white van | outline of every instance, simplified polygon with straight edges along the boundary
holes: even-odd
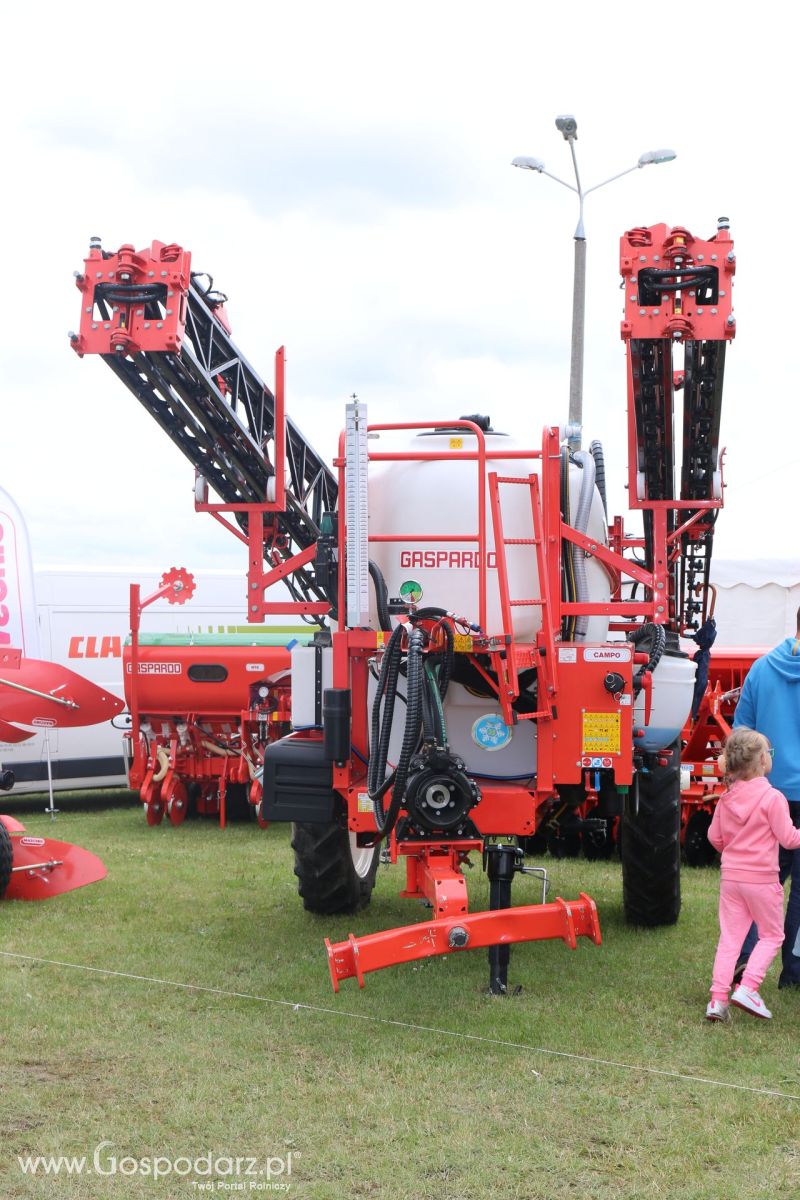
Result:
[[[122,648],[130,629],[129,605],[130,583],[139,583],[143,599],[158,588],[162,573],[62,568],[35,572],[34,581],[40,640],[39,657],[67,666],[117,696],[123,697]],[[52,729],[15,744],[0,743],[0,763],[15,773],[14,794],[44,791],[48,786],[47,758],[49,753],[54,790],[127,786],[126,766],[123,756],[123,732],[128,724],[127,714],[121,714],[111,723],[72,729]],[[210,570],[194,574],[196,589],[192,598],[182,606],[159,600],[142,613],[141,632],[226,633],[262,631],[266,627],[247,625],[245,620],[246,578],[243,572]],[[274,631],[308,632],[308,627],[287,617],[286,622],[269,627]]]

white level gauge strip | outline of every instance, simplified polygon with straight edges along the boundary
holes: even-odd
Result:
[[[368,489],[367,408],[354,397],[353,402],[347,404],[346,415],[345,508],[347,530],[346,563],[347,611],[347,626],[351,628],[369,625],[369,561],[368,538]]]

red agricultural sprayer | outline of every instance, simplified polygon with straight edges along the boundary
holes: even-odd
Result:
[[[233,343],[223,301],[207,276],[193,274],[188,250],[164,243],[107,253],[96,239],[79,277],[83,318],[71,342],[78,355],[99,354],[195,465],[197,510],[211,513],[248,547],[247,620],[300,616],[312,624],[313,638],[291,650],[291,728],[259,746],[262,818],[291,822],[300,895],[307,910],[324,915],[358,910],[370,901],[382,846],[391,862],[406,862],[405,896],[429,901],[430,919],[327,946],[332,983],[424,957],[488,946],[492,992],[506,991],[510,943],[544,938],[601,940],[597,914],[590,897],[511,907],[511,881],[525,866],[523,847],[544,828],[592,839],[619,818],[625,911],[630,921],[648,926],[675,922],[680,908],[680,735],[692,703],[696,668],[679,646],[679,635],[703,623],[714,522],[723,501],[719,431],[725,352],[735,330],[730,298],[735,259],[726,221],[709,240],[663,225],[630,230],[620,242],[628,374],[628,483],[631,507],[643,513],[642,536],[629,535],[621,518],[606,519],[603,448],[573,449],[557,426],[511,433],[493,429],[488,417],[442,414],[426,422],[369,422],[365,404],[353,399],[331,468],[285,415],[283,353],[278,351],[274,392],[263,382]],[[489,876],[490,911],[469,913],[463,866],[479,856]],[[210,698],[217,684],[210,676],[202,684]],[[210,662],[204,646],[192,661]]]

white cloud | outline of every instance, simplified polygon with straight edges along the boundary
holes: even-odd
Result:
[[[588,199],[589,273],[585,386],[587,435],[606,442],[612,509],[625,504],[625,387],[617,256],[618,235],[633,224],[681,223],[708,237],[720,212],[730,216],[739,258],[737,289],[738,336],[728,355],[722,441],[728,445],[729,506],[719,519],[717,545],[723,553],[792,554],[778,515],[793,510],[791,429],[786,365],[794,334],[788,282],[790,244],[778,235],[791,197],[780,114],[793,110],[791,47],[753,27],[753,19],[691,8],[691,42],[674,55],[662,14],[639,9],[629,30],[621,6],[574,4],[562,12],[516,1],[494,6],[413,0],[400,8],[362,3],[137,5],[135,12],[93,4],[14,15],[8,32],[16,48],[3,79],[7,176],[2,329],[4,483],[29,518],[37,560],[246,565],[237,543],[192,511],[189,465],[101,362],[73,357],[65,333],[78,322],[79,297],[70,280],[92,233],[114,248],[123,241],[179,240],[228,295],[238,343],[269,382],[274,348],[287,345],[290,411],[320,452],[332,458],[347,394],[357,391],[375,419],[443,417],[483,409],[501,426],[538,442],[542,425],[567,416],[574,199],[548,179],[510,169],[513,154],[537,153],[557,175],[570,176],[568,150],[552,125],[555,112],[576,111],[582,178],[589,185],[635,162],[642,149],[673,144],[678,161],[636,172]]]

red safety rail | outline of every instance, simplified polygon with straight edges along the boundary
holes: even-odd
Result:
[[[84,273],[76,275],[76,283],[84,299],[79,334],[71,337],[73,349],[82,357],[86,353],[109,355],[157,351],[179,353],[185,329],[187,297],[190,281],[191,253],[176,245],[154,241],[148,249],[137,252],[133,245],[124,245],[115,253],[107,253],[95,245],[86,259]]]

